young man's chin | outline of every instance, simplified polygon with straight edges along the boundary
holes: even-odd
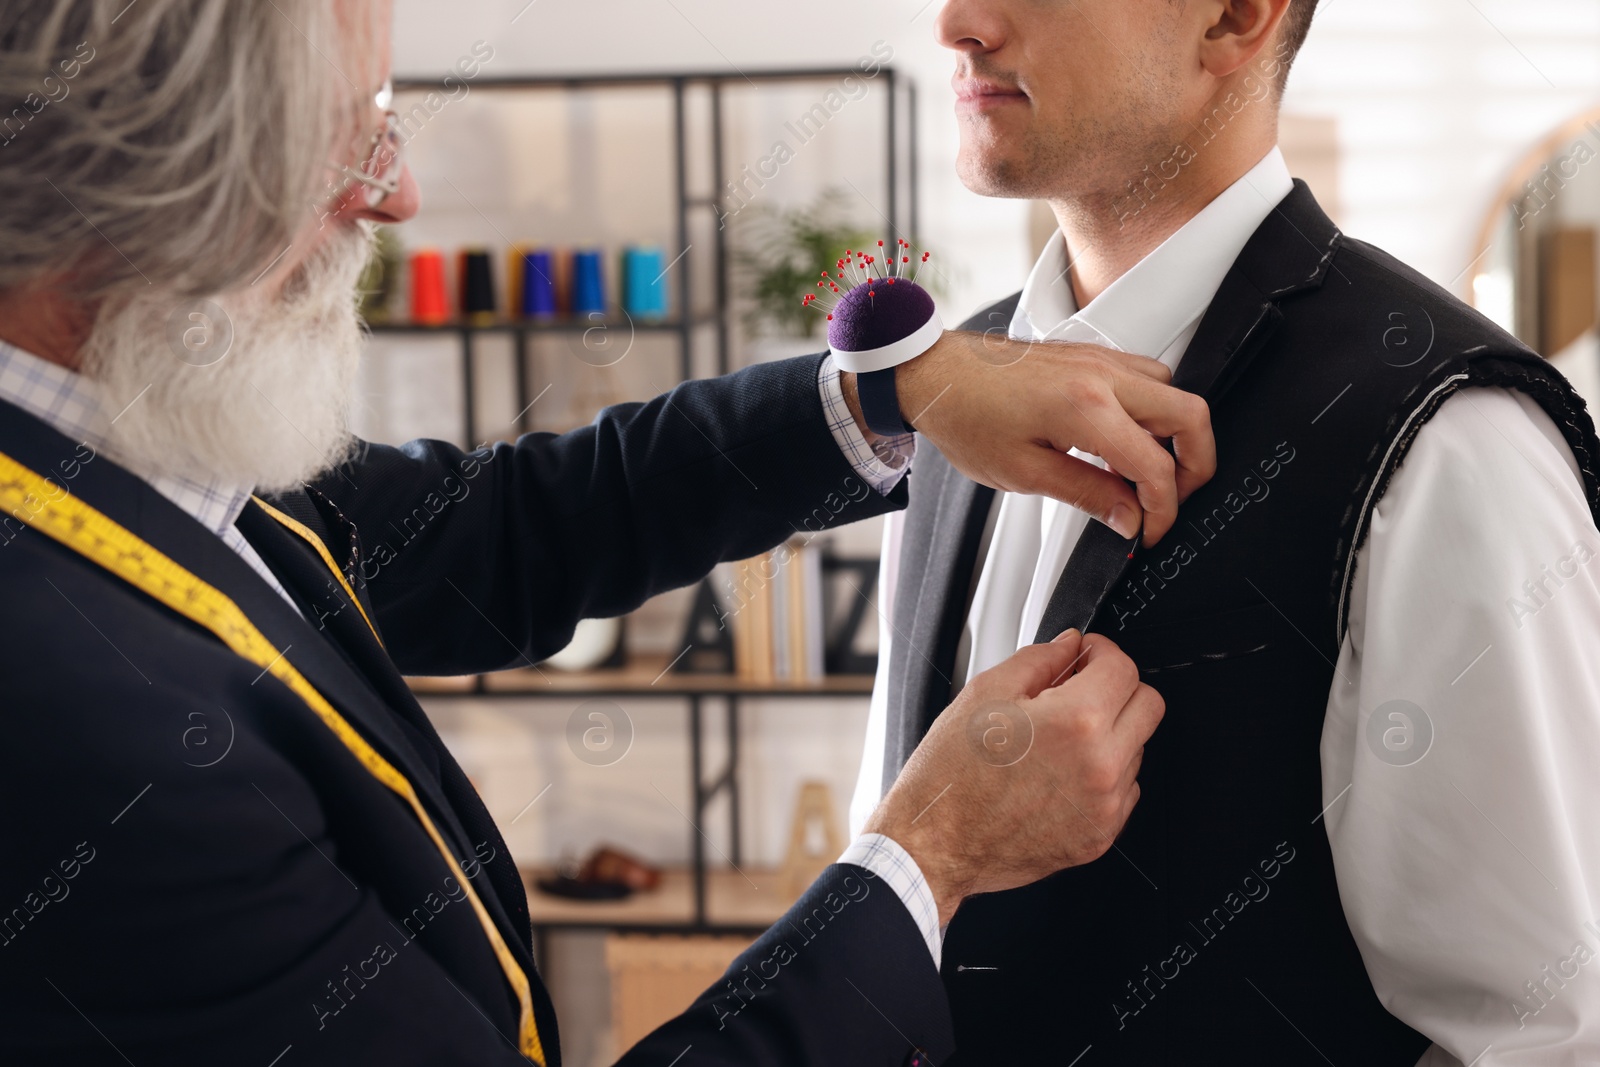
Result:
[[[1033,191],[1032,175],[1028,174],[1026,164],[1007,156],[986,155],[981,158],[968,160],[964,155],[958,163],[958,176],[967,189],[977,195],[992,198],[1035,198],[1038,194]]]

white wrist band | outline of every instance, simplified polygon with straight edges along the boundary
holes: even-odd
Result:
[[[936,311],[925,324],[909,336],[880,348],[852,352],[832,349],[834,360],[840,370],[857,374],[864,374],[895,367],[925,353],[938,341],[945,330],[940,317]]]

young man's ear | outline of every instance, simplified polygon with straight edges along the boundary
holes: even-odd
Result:
[[[1262,53],[1274,38],[1292,0],[1212,0],[1207,6],[1207,23],[1200,51],[1201,65],[1213,76],[1220,79],[1228,77]]]

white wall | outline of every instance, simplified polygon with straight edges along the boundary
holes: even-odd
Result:
[[[1496,191],[1517,159],[1550,129],[1600,96],[1600,2],[1589,0],[1322,0],[1311,34],[1292,75],[1284,107],[1337,117],[1342,151],[1342,226],[1350,234],[1377,244],[1458,293],[1465,291],[1463,273],[1484,248],[1473,246]]]
[[[1338,118],[1344,157],[1342,180],[1346,229],[1375,242],[1439,281],[1448,282],[1482,249],[1470,247],[1489,199],[1516,157],[1541,134],[1600,95],[1600,0],[1321,0],[1316,23],[1291,79],[1286,108]],[[923,196],[927,243],[962,268],[950,303],[964,309],[1018,284],[1026,269],[1025,206],[972,196],[953,177],[955,126],[949,106],[949,56],[932,41],[932,23],[941,0],[743,4],[727,0],[477,0],[473,3],[398,0],[394,51],[397,72],[416,75],[439,74],[477,39],[495,47],[494,73],[591,73],[604,70],[723,69],[850,63],[884,40],[922,89]]]
[[[494,46],[493,73],[590,73],[625,70],[730,70],[853,64],[881,40],[894,50],[894,66],[910,74],[921,90],[921,134],[924,241],[955,268],[950,305],[961,310],[1015,289],[1026,275],[1025,204],[974,197],[953,179],[955,128],[948,87],[951,68],[947,54],[933,42],[932,26],[939,0],[746,4],[721,0],[538,0],[524,9],[525,0],[479,0],[471,5],[430,0],[398,0],[394,54],[397,73],[438,76],[479,38]]]

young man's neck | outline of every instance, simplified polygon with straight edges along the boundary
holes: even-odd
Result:
[[[1253,131],[1227,131],[1221,139],[1200,147],[1169,181],[1166,177],[1176,164],[1158,160],[1137,175],[1139,181],[1113,193],[1049,201],[1066,242],[1070,279],[1078,307],[1082,308],[1200,212],[1206,206],[1257,164],[1276,144],[1276,120]],[[1227,132],[1240,134],[1227,145]]]

